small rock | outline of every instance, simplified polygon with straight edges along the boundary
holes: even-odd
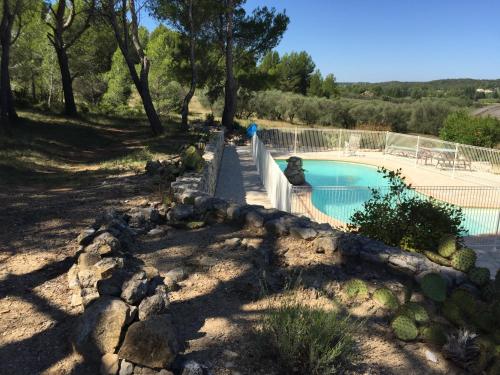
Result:
[[[192,217],[194,213],[194,209],[192,205],[180,204],[179,204],[175,206],[167,213],[167,219],[172,222],[176,222],[183,221],[187,220]]]
[[[152,316],[162,314],[166,312],[168,305],[165,300],[166,300],[166,296],[163,296],[159,294],[154,295],[149,297],[144,298],[141,302],[138,309],[139,320],[145,320]]]
[[[159,276],[159,272],[157,268],[150,266],[143,266],[142,269],[145,272],[146,276],[147,279],[150,280],[154,278]]]
[[[79,254],[78,263],[79,269],[83,270],[91,267],[102,259],[99,253],[84,253],[86,252]]]
[[[427,349],[425,352],[426,359],[434,363],[438,363],[438,359],[436,355],[436,354],[431,351]]]
[[[80,270],[78,273],[78,279],[81,286],[83,288],[95,287],[98,279],[93,269],[84,269],[84,270]]]
[[[91,244],[85,248],[85,252],[95,252],[101,255],[107,255],[113,252],[119,251],[121,247],[120,242],[115,236],[108,232],[104,232],[95,238]]]
[[[134,366],[131,362],[125,361],[127,360],[122,359],[120,363],[120,366],[119,375],[132,375],[134,372]]]
[[[242,240],[239,238],[232,238],[230,239],[226,239],[223,244],[223,246],[229,248],[229,249],[233,249],[237,247],[241,244]]]
[[[165,229],[158,227],[151,229],[147,234],[147,235],[152,236],[161,235],[165,233]]]
[[[164,275],[162,276],[166,279],[169,279],[174,281],[175,282],[179,282],[187,278],[188,274],[186,270],[182,267],[178,267],[173,269],[169,271]]]
[[[112,274],[114,270],[119,268],[123,268],[124,264],[123,258],[115,258],[107,257],[94,264],[95,271],[99,275],[101,279],[109,278]]]
[[[118,353],[119,357],[140,365],[155,368],[164,368],[169,366],[173,361],[179,350],[179,346],[177,340],[174,327],[170,318],[166,315],[158,315],[150,318],[146,320],[133,323],[128,329],[123,343]]]
[[[203,367],[199,364],[193,360],[189,360],[184,363],[183,368],[181,375],[203,375]]]
[[[338,240],[337,237],[329,236],[325,236],[327,237],[319,237],[314,240],[314,244],[316,247],[316,252],[320,253],[324,253],[330,255],[334,253],[337,249],[338,244]]]
[[[68,281],[68,285],[70,289],[80,289],[81,286],[78,277],[78,270],[79,272],[78,265],[74,264],[73,265],[68,271],[67,275]]]
[[[125,282],[122,289],[121,298],[130,304],[135,304],[139,302],[146,294],[148,289],[148,282],[146,278],[146,274],[144,272],[140,272],[133,275],[131,279]]]
[[[100,296],[97,290],[98,289],[91,287],[93,288],[85,288],[81,290],[81,292],[82,302],[84,306],[87,306],[92,302],[98,299]]]
[[[245,221],[246,225],[252,228],[259,228],[263,227],[264,223],[264,221],[263,217],[256,212],[255,211],[251,211],[247,213],[245,217]]]
[[[95,236],[96,232],[96,230],[92,228],[88,229],[86,229],[81,232],[77,238],[77,242],[79,245],[86,246],[91,243]]]
[[[314,238],[317,236],[317,232],[313,228],[305,227],[301,227],[295,226],[290,228],[290,234],[296,238],[305,240],[309,240]]]
[[[111,353],[107,353],[102,356],[100,369],[101,375],[115,375],[118,373],[119,367],[119,359],[117,354]]]
[[[133,305],[127,305],[129,306],[129,310],[126,319],[125,324],[128,325],[134,321],[137,315],[138,311],[138,307]]]
[[[160,370],[157,374],[158,375],[174,375],[174,373],[165,369]]]

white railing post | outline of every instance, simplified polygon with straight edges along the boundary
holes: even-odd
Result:
[[[415,167],[419,166],[418,165],[419,150],[420,144],[420,136],[417,136],[417,141],[415,157]]]
[[[339,129],[339,137],[338,141],[339,155],[341,155],[342,151],[342,130],[344,129]]]
[[[296,157],[297,151],[297,126],[295,126],[294,131],[295,129],[294,134],[294,154]]]
[[[457,142],[455,145],[455,152],[454,157],[453,168],[452,177],[455,178],[456,163],[458,158],[458,148],[459,144]]]

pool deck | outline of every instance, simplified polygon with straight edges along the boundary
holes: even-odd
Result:
[[[248,204],[261,205],[267,208],[271,208],[272,206],[255,165],[252,159],[250,146],[237,146],[229,144],[225,146],[218,177],[218,183],[216,189],[215,196],[238,204]]]

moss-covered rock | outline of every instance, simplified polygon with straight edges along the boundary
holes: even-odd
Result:
[[[198,171],[203,167],[203,159],[200,151],[196,147],[191,145],[184,150],[181,154],[181,158],[183,167],[187,170]]]

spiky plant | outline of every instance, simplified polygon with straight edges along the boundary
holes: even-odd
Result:
[[[469,248],[465,248],[460,250],[459,250],[452,255],[452,267],[460,271],[464,272],[468,272],[475,264],[477,257],[475,251]]]
[[[434,252],[430,251],[425,251],[424,253],[427,257],[427,258],[435,263],[448,267],[451,266],[451,260],[444,257]]]
[[[475,284],[479,286],[485,285],[489,280],[490,282],[490,272],[488,268],[480,267],[473,267],[469,272],[468,274],[471,281]]]
[[[447,341],[446,329],[442,325],[436,324],[430,324],[432,325],[422,327],[420,330],[420,336],[422,340],[426,342],[434,345],[438,347],[442,347]]]
[[[446,298],[447,284],[445,280],[444,280],[442,276],[436,273],[429,273],[422,277],[420,281],[420,285],[423,293],[429,298],[437,302],[443,302]]]
[[[366,284],[363,280],[359,279],[351,279],[346,283],[344,287],[344,291],[350,298],[357,299],[366,299],[368,295],[368,289]]]
[[[477,336],[476,334],[465,329],[461,329],[447,336],[447,341],[443,348],[443,352],[444,356],[452,361],[463,369],[470,371],[475,367],[478,357],[480,353],[480,349],[477,340]]]
[[[406,302],[398,311],[400,315],[404,315],[408,317],[414,321],[418,323],[424,323],[429,320],[429,316],[425,308],[419,304],[415,302]]]
[[[438,253],[443,257],[448,258],[454,254],[452,253],[455,253],[457,249],[457,240],[456,236],[452,235],[446,235],[441,238],[441,239],[438,246]]]
[[[379,288],[374,292],[373,297],[374,300],[383,307],[389,309],[394,310],[398,308],[399,304],[399,302],[397,298],[393,293],[392,291],[387,288]]]
[[[418,335],[418,330],[413,320],[408,317],[404,315],[399,315],[392,321],[391,326],[397,338],[404,341],[410,341],[415,339]]]
[[[461,310],[459,306],[449,299],[448,299],[446,300],[445,300],[442,306],[442,313],[445,318],[450,322],[458,326],[464,326],[465,324],[465,319]]]
[[[495,282],[489,281],[489,282],[482,286],[481,289],[481,296],[485,301],[490,302],[494,300],[495,300],[495,298],[499,297],[500,292],[498,291],[496,287]]]
[[[452,292],[450,296],[450,300],[462,310],[467,316],[471,316],[475,313],[476,309],[476,301],[474,297],[471,293],[466,290],[461,288],[457,288]]]

